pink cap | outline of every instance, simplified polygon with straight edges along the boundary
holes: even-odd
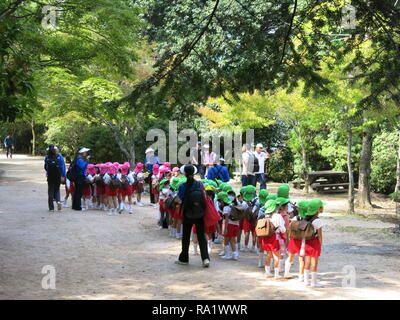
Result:
[[[159,169],[159,173],[162,174],[170,171],[170,169],[164,165],[161,165]]]
[[[165,162],[164,165],[165,166],[169,168],[171,168],[171,166],[170,162]]]
[[[159,172],[159,165],[158,164],[154,164],[152,168],[152,171],[154,175],[157,175]]]
[[[137,163],[135,168],[134,172],[138,172],[137,173],[142,171],[143,165],[143,163]]]
[[[172,172],[176,172],[180,171],[180,168],[178,167],[174,167],[172,170]]]
[[[106,171],[110,174],[116,174],[117,172],[117,168],[113,165],[112,165],[108,167],[108,171]]]

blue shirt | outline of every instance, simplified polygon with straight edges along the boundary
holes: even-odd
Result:
[[[180,185],[178,191],[178,196],[179,198],[183,203],[185,195],[186,191],[186,183]],[[199,181],[195,181],[191,187],[191,189],[196,188],[204,189],[204,188],[203,184]]]
[[[85,162],[82,157],[78,157],[75,162],[76,170],[78,176],[86,176],[86,169],[89,163],[89,161],[87,161]]]
[[[59,167],[61,172],[61,176],[64,177],[66,176],[66,168],[64,159],[62,155],[60,154],[58,154],[57,159],[59,163]],[[47,172],[47,164],[46,162],[48,158],[48,156],[46,156],[45,159],[45,165],[44,167]]]
[[[13,145],[13,140],[10,138],[5,138],[3,144],[4,142],[4,146],[6,147],[9,147]]]
[[[228,168],[219,164],[216,165],[208,170],[207,179],[211,180],[220,179],[223,182],[229,182],[230,178],[229,171],[228,173]],[[218,172],[218,176],[217,175]]]
[[[145,162],[145,163],[149,162],[151,163],[146,165],[146,166],[151,176],[153,173],[153,165],[156,164],[160,165],[159,159],[157,155],[153,155],[149,157],[146,157]]]

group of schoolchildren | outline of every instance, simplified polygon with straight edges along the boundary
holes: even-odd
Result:
[[[279,272],[284,271],[283,277],[287,279],[293,278],[289,271],[297,254],[299,261],[299,267],[298,280],[313,287],[321,286],[317,281],[317,269],[322,243],[322,220],[318,217],[323,211],[324,203],[318,199],[313,199],[309,201],[301,201],[295,204],[289,198],[290,187],[286,184],[280,185],[276,194],[271,194],[265,189],[260,190],[257,197],[255,186],[249,185],[241,188],[239,194],[235,193],[232,186],[217,179],[215,180],[201,179],[205,189],[205,195],[213,201],[215,208],[220,214],[221,219],[213,225],[205,227],[205,232],[208,243],[208,249],[210,253],[214,244],[223,242],[223,249],[218,255],[224,260],[238,260],[240,252],[255,252],[258,256],[258,268],[264,268],[266,277],[282,278]],[[180,205],[172,201],[176,196],[180,184],[185,183],[186,178],[180,176],[179,169],[176,175],[170,178],[166,177],[159,182],[160,188],[160,207],[159,225],[167,224],[170,236],[178,239],[182,238],[182,214]],[[294,233],[294,227],[298,228],[300,221],[304,221],[303,226],[311,225],[312,235],[307,238],[299,238],[291,237]],[[271,222],[272,229],[267,236],[257,236],[257,228],[265,221]],[[195,226],[193,226],[192,233],[193,253],[198,255],[198,245]],[[240,247],[242,235],[244,232],[244,246]]]
[[[146,176],[143,170],[144,165],[138,162],[132,172],[129,161],[123,164],[107,162],[109,163],[91,164],[88,165],[86,171],[85,185],[82,200],[82,210],[97,209],[107,211],[108,215],[116,215],[125,211],[132,214],[133,210],[133,205],[136,204],[140,206],[144,205],[141,200],[141,196],[144,191],[144,181]],[[66,194],[63,206],[68,207],[67,203],[69,196],[74,194],[74,183],[66,179]],[[133,199],[136,192],[136,200]]]

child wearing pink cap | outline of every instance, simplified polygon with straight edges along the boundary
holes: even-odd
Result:
[[[86,172],[87,173],[85,181],[85,185],[84,187],[82,200],[84,203],[82,206],[82,210],[88,210],[91,208],[90,199],[91,199],[93,190],[92,189],[92,185],[94,181],[95,170],[95,166],[93,164],[89,164],[87,167]]]
[[[132,201],[133,187],[134,179],[131,172],[130,171],[130,162],[126,162],[122,165],[120,165],[120,172],[119,176],[118,176],[121,181],[121,189],[120,187],[119,192],[121,199],[121,201],[119,209],[119,213],[121,213],[125,210],[128,209],[129,214],[133,214]],[[126,197],[128,197],[128,202],[129,206],[127,208],[126,203]]]
[[[154,196],[154,200],[155,202],[153,205],[154,208],[158,209],[159,207],[159,181],[158,177],[159,171],[159,166],[158,164],[154,164],[152,168],[153,173],[151,177],[151,192]]]
[[[98,164],[94,166],[97,168],[97,173],[95,177],[96,194],[97,202],[96,208],[102,210],[106,210],[107,205],[106,201],[105,190],[104,176],[106,173],[108,168],[106,164]]]
[[[137,196],[137,204],[140,206],[144,206],[144,205],[141,200],[141,195],[144,191],[144,180],[145,178],[143,172],[143,163],[137,163],[135,168],[134,170],[133,177],[135,181],[134,184],[134,192],[136,192]]]
[[[105,192],[107,197],[107,201],[109,210],[108,211],[108,215],[117,215],[118,199],[118,190],[120,186],[120,181],[117,176],[117,171],[116,167],[112,164],[108,166],[108,168],[107,172],[104,176],[105,188]]]
[[[180,175],[180,168],[178,167],[174,167],[172,170],[172,177],[179,177]]]

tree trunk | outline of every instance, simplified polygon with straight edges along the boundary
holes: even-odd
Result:
[[[31,121],[30,121],[32,136],[32,156],[35,156],[36,154],[36,139],[35,124],[33,120]]]
[[[347,159],[347,163],[349,180],[348,201],[348,212],[349,214],[353,214],[355,212],[354,207],[354,178],[352,164],[352,151],[353,135],[351,126],[349,123],[348,132],[348,142]]]
[[[293,129],[299,141],[300,147],[301,145],[302,159],[302,171],[303,177],[305,182],[304,189],[306,193],[309,193],[309,189],[308,170],[308,159],[306,150],[305,145],[300,132],[301,131],[297,130],[297,124],[293,124]]]
[[[362,142],[362,148],[359,165],[359,170],[358,193],[358,206],[362,208],[372,208],[370,193],[370,177],[371,167],[372,145],[373,139],[371,126],[368,126],[363,133]]]
[[[400,191],[400,130],[399,132],[398,150],[397,161],[396,179],[396,184],[395,191]]]

